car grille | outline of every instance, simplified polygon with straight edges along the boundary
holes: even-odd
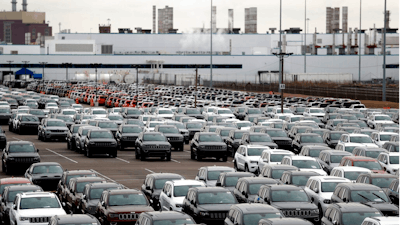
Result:
[[[311,211],[309,210],[282,210],[283,214],[286,216],[290,217],[305,216],[309,216],[311,215]]]
[[[20,163],[33,163],[34,159],[35,158],[29,157],[17,157],[19,158],[15,158],[15,162]]]
[[[205,149],[209,150],[222,149],[224,148],[221,146],[205,146]]]
[[[282,140],[276,140],[275,143],[279,145],[291,145],[291,142],[290,141]]]
[[[130,213],[132,214],[119,214],[119,220],[136,220],[138,218],[138,214],[134,213]]]
[[[63,133],[65,131],[63,130],[50,130],[50,132],[59,133]]]
[[[130,140],[136,140],[138,138],[136,137],[128,137],[125,139]]]
[[[213,219],[225,219],[227,217],[227,213],[225,212],[212,212],[214,213],[210,213],[210,218]]]
[[[48,223],[50,218],[51,217],[31,217],[33,218],[29,218],[30,223]]]
[[[180,138],[178,137],[169,137],[168,139],[172,141],[179,141]]]
[[[111,143],[107,142],[97,142],[96,141],[95,146],[102,147],[106,147],[111,146]]]
[[[21,124],[25,127],[36,127],[39,125],[37,124]]]
[[[146,147],[156,149],[166,149],[170,147],[166,145],[165,145],[146,145]]]

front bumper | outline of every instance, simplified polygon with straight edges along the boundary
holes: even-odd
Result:
[[[156,149],[158,150],[154,150],[144,149],[146,150],[142,150],[141,154],[142,154],[146,157],[165,157],[171,154],[171,151],[169,150],[162,150]]]
[[[53,139],[60,139],[65,140],[67,136],[67,133],[55,133],[47,132],[44,134],[46,138]]]

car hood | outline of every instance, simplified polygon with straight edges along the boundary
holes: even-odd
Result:
[[[152,207],[144,205],[126,205],[124,206],[109,206],[108,210],[111,212],[119,213],[123,213],[128,212],[126,213],[137,212],[144,212],[142,211],[150,212],[155,210]]]
[[[251,127],[241,127],[240,130],[245,130],[246,131],[250,130]]]
[[[209,145],[207,146],[211,145],[215,145],[219,146],[219,145],[223,146],[227,145],[223,142],[200,142],[199,145]]]
[[[66,212],[61,208],[44,208],[42,209],[33,209],[19,210],[19,213],[21,217],[39,217],[37,216],[44,217],[51,217],[55,215],[66,215]]]
[[[174,202],[177,204],[183,204],[184,199],[186,198],[184,197],[174,197]]]
[[[52,126],[50,127],[46,127],[46,129],[53,130],[64,130],[68,131],[68,128],[67,127],[59,126]]]
[[[97,204],[98,204],[100,199],[92,199],[94,200],[89,200],[88,205],[93,206],[97,206]]]
[[[206,186],[209,187],[215,187],[217,182],[217,180],[209,180],[206,182]]]
[[[271,205],[272,206],[279,209],[294,209],[292,208],[299,209],[317,209],[317,207],[315,204],[308,202],[272,202]]]
[[[333,192],[320,192],[319,195],[321,199],[326,199],[331,200],[331,196],[333,195]]]
[[[323,176],[327,176],[327,174],[324,170],[320,169],[306,169],[300,168],[300,171],[308,171],[315,172]]]
[[[205,204],[203,205],[198,205],[197,209],[204,211],[229,211],[230,207],[235,204]]]
[[[247,156],[247,158],[251,161],[257,161],[257,163],[260,158],[260,156]]]
[[[397,211],[398,209],[399,208],[394,205],[388,202],[379,203],[373,202],[367,202],[362,204],[367,205],[377,209],[381,211]]]

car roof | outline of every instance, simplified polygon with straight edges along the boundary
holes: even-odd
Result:
[[[26,192],[30,192],[34,190],[41,190],[43,189],[39,186],[35,185],[13,185],[15,186],[11,186],[5,187],[8,189],[14,191],[21,191],[19,190]]]
[[[384,173],[386,174],[372,173],[367,173],[369,174],[365,174],[371,177],[372,178],[398,178],[398,176],[392,174]]]
[[[205,166],[207,167],[202,167],[200,168],[204,168],[209,171],[213,171],[228,170],[234,172],[234,169],[230,167],[224,166]]]
[[[234,205],[234,207],[240,209],[244,214],[249,213],[267,213],[274,212],[278,213],[281,212],[277,209],[269,205],[263,204],[253,204],[245,203],[243,204],[238,204]]]
[[[250,176],[254,176],[254,174],[249,172],[224,172],[223,175],[224,173],[226,177],[243,177]]]
[[[318,177],[319,173],[312,171],[286,171],[283,173],[289,173],[293,175],[317,175]]]
[[[97,174],[93,171],[89,170],[73,170],[69,171],[66,171],[64,172],[68,175],[83,174]]]
[[[297,224],[300,225],[305,225],[314,224],[309,221],[304,219],[298,218],[292,218],[286,217],[284,218],[280,217],[278,218],[274,218],[262,219],[258,222],[264,222],[268,221],[272,222],[272,224],[287,225]]]
[[[70,179],[72,180],[76,180],[77,183],[81,182],[90,181],[107,181],[103,178],[99,177],[87,177],[83,176],[85,177],[77,177]]]
[[[298,170],[298,168],[294,166],[290,165],[282,164],[276,164],[274,165],[266,165],[264,166],[268,166],[272,169],[294,169]]]
[[[59,163],[55,162],[42,162],[38,163],[33,163],[32,166],[36,166],[49,165],[57,165],[61,167],[61,165]]]
[[[121,184],[108,182],[109,183],[91,183],[86,185],[88,185],[93,189],[97,188],[108,187],[119,187],[123,186]]]
[[[93,216],[88,214],[71,214],[67,215],[56,215],[58,225],[59,224],[69,224],[86,223],[93,223],[94,225],[98,223],[97,219]]]
[[[322,152],[321,150],[321,154],[323,151],[323,153],[327,153],[331,155],[345,155],[352,156],[353,154],[349,152],[345,151],[335,150],[323,150]]]
[[[307,156],[291,155],[290,156],[286,156],[284,157],[288,157],[292,159],[293,160],[305,160],[316,161],[316,159],[312,157]]]
[[[28,141],[9,141],[8,144],[10,145],[25,144],[34,144],[32,142]]]
[[[262,177],[243,177],[239,179],[239,180],[243,181],[247,181],[249,183],[261,184],[266,183],[277,183],[277,181],[275,179]]]
[[[344,158],[349,159],[353,161],[377,161],[376,159],[368,157],[360,156],[346,156],[342,158]]]
[[[199,185],[199,184],[203,186],[204,184],[203,182],[195,180],[174,180],[170,181],[166,181],[171,183],[175,186],[191,185]]]
[[[322,182],[333,182],[337,181],[348,182],[352,182],[349,179],[345,178],[338,177],[332,176],[313,176],[309,178],[311,179],[318,180]]]
[[[132,194],[130,193],[136,194],[140,194],[143,192],[135,189],[111,189],[113,190],[108,190],[108,191],[111,195],[124,194]]]
[[[200,193],[215,192],[231,192],[228,189],[220,187],[197,187],[193,188],[198,190],[196,191]]]
[[[303,188],[297,186],[291,185],[272,185],[270,186],[269,186],[271,190],[303,190]]]
[[[361,183],[343,183],[339,184],[338,184],[337,188],[340,185],[340,186],[344,186],[349,188],[351,190],[367,190],[371,191],[375,190],[382,191],[382,189],[381,188],[371,184]]]

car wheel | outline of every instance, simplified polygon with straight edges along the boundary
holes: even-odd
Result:
[[[87,157],[90,158],[92,157],[92,154],[89,148],[87,148]]]
[[[122,142],[120,145],[120,149],[121,151],[125,150],[123,144],[122,146]]]
[[[67,149],[70,150],[71,150],[71,148],[70,141],[67,141]]]
[[[6,175],[10,175],[10,173],[9,166],[5,165],[5,171]]]
[[[4,162],[2,162],[2,172],[5,172],[6,169],[5,168]]]
[[[179,150],[182,151],[184,151],[184,143],[182,143]]]
[[[227,162],[227,156],[224,156],[222,159],[223,162]]]
[[[202,156],[201,156],[197,154],[197,161],[202,161]]]
[[[191,158],[193,161],[196,157],[194,153],[192,147],[191,149]]]
[[[139,159],[139,155],[137,150],[135,150],[135,158],[138,159]]]
[[[171,153],[166,156],[166,161],[171,161]]]
[[[146,159],[147,158],[143,155],[145,154],[140,154],[140,159],[141,161],[145,161]]]
[[[115,149],[114,153],[113,153],[109,155],[113,158],[116,158],[117,156],[117,151]]]
[[[47,142],[48,138],[47,140],[46,136],[42,136],[44,137],[42,138],[43,142]]]
[[[247,164],[245,166],[245,172],[250,172]]]
[[[319,216],[320,220],[321,220],[323,216],[323,212],[322,208],[320,204],[318,204],[319,214]]]

